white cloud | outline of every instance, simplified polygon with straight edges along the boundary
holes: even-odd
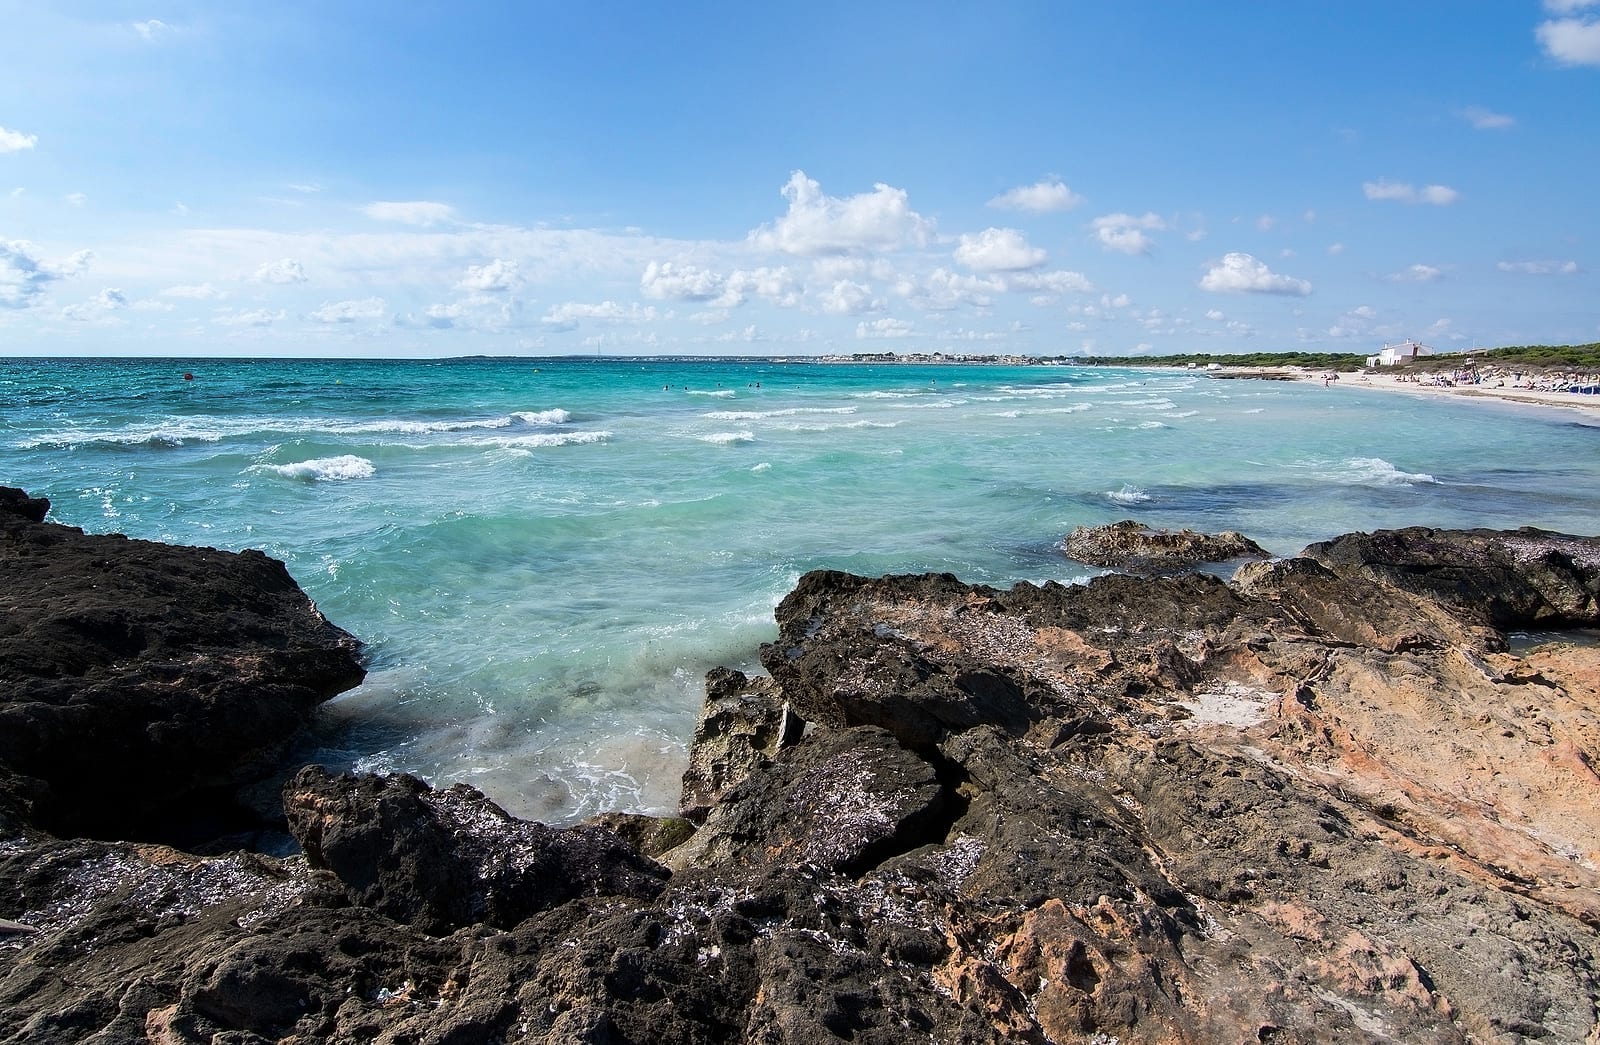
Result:
[[[1272,273],[1264,263],[1247,253],[1231,252],[1210,268],[1198,283],[1201,288],[1211,292],[1256,293],[1304,296],[1311,292],[1311,284],[1307,281]]]
[[[1433,266],[1417,263],[1386,277],[1389,282],[1404,283],[1410,282],[1419,283],[1432,282],[1442,274],[1442,270]]]
[[[87,201],[87,195],[81,192],[72,192],[63,197],[68,204],[75,207],[81,207],[85,205]]]
[[[151,19],[146,21],[133,23],[132,27],[145,41],[152,41],[164,35],[173,31],[173,27],[157,19]]]
[[[38,303],[49,284],[81,274],[94,256],[90,251],[79,251],[62,262],[52,263],[38,257],[32,243],[0,239],[0,309],[24,309]]]
[[[1166,230],[1167,226],[1163,219],[1151,212],[1139,217],[1121,212],[1096,218],[1092,224],[1095,234],[1105,249],[1128,254],[1146,254],[1154,243],[1145,232]]]
[[[426,227],[455,221],[455,209],[448,204],[426,201],[376,201],[362,208],[363,213],[373,219]]]
[[[994,208],[1035,212],[1040,213],[1069,210],[1083,202],[1083,197],[1076,194],[1058,179],[1046,179],[1029,186],[1016,187],[988,201],[988,206]]]
[[[1597,4],[1600,0],[1544,0],[1543,6],[1548,11],[1555,14],[1569,14]]]
[[[257,309],[246,311],[218,311],[212,320],[220,325],[237,326],[265,327],[285,318],[286,313],[282,310],[274,312],[264,309]]]
[[[800,303],[803,293],[801,284],[787,267],[770,268],[762,267],[751,271],[735,270],[726,280],[724,296],[718,303],[730,306],[742,303],[746,295],[751,294],[781,307],[794,307]]]
[[[1264,232],[1272,230],[1277,223],[1277,219],[1271,215],[1263,214],[1257,218],[1255,224],[1257,229]]]
[[[256,269],[252,279],[258,282],[280,285],[303,283],[308,280],[300,261],[290,258],[284,258],[274,262],[264,263]]]
[[[518,263],[512,260],[496,259],[485,265],[468,267],[467,273],[456,286],[460,289],[484,292],[502,292],[516,289],[521,283]]]
[[[1437,205],[1448,205],[1457,201],[1461,194],[1450,187],[1436,184],[1424,186],[1420,190],[1407,183],[1391,182],[1384,178],[1376,181],[1363,183],[1363,192],[1368,200],[1389,200],[1411,204],[1422,203]]]
[[[23,151],[34,148],[37,142],[37,136],[7,129],[0,125],[0,154]]]
[[[382,297],[370,297],[365,299],[349,300],[326,304],[310,313],[309,318],[322,323],[350,323],[362,320],[380,319],[385,313],[386,303]]]
[[[662,300],[706,301],[720,297],[724,292],[725,280],[714,272],[690,266],[679,267],[670,262],[650,261],[640,279],[641,291],[646,297]]]
[[[882,311],[885,306],[881,300],[874,298],[870,287],[850,280],[840,280],[835,283],[830,290],[820,297],[819,304],[822,312],[838,315],[848,315]]]
[[[1600,65],[1600,20],[1589,19],[1567,18],[1540,23],[1535,34],[1548,56],[1565,65]]]
[[[62,318],[76,322],[89,322],[104,319],[111,313],[125,309],[129,304],[125,294],[118,288],[105,288],[97,295],[87,301],[62,308]]]
[[[1037,268],[1047,260],[1047,253],[1042,249],[1029,245],[1024,235],[1016,230],[991,227],[975,236],[964,234],[959,237],[959,245],[953,255],[956,261],[976,271],[1016,271]]]
[[[1055,295],[1074,292],[1083,293],[1094,291],[1094,285],[1081,273],[1065,270],[1042,272],[1022,272],[1009,274],[1005,278],[1009,288],[1040,292]]]
[[[934,270],[924,278],[904,277],[897,281],[894,291],[918,308],[933,311],[943,311],[965,306],[987,309],[993,302],[993,295],[1006,291],[1006,284],[996,277],[981,277],[956,273],[941,267]]]
[[[759,341],[766,340],[755,325],[751,324],[738,331],[729,331],[717,336],[714,340],[720,343],[754,343]]]
[[[1514,126],[1516,122],[1514,118],[1508,115],[1498,113],[1483,107],[1473,106],[1462,110],[1461,116],[1471,124],[1474,128],[1482,130],[1493,130],[1508,129]]]
[[[909,208],[905,191],[878,182],[872,192],[844,198],[826,196],[816,182],[797,169],[781,192],[789,202],[788,212],[771,225],[764,225],[749,234],[748,241],[757,246],[803,256],[849,253],[925,245],[935,224]]]
[[[1345,245],[1341,242],[1336,242],[1328,246],[1326,253],[1331,256],[1337,256],[1343,253],[1346,249]]]
[[[911,337],[914,333],[914,325],[908,321],[885,317],[871,321],[862,321],[857,324],[855,336],[859,339],[885,339]]]
[[[644,307],[634,304],[626,308],[613,301],[608,300],[595,304],[572,302],[552,307],[540,321],[550,327],[565,330],[575,329],[582,320],[607,322],[647,322],[657,320],[658,314],[654,307]]]
[[[228,297],[228,291],[217,288],[207,281],[206,283],[191,285],[177,285],[169,287],[159,292],[160,296],[174,298],[200,300],[220,299]]]
[[[1576,261],[1530,261],[1503,262],[1496,263],[1499,271],[1538,275],[1548,275],[1557,274],[1566,275],[1575,274],[1580,270]]]
[[[1215,321],[1221,321],[1226,318],[1224,313],[1219,310],[1212,309],[1205,312],[1205,318]]]

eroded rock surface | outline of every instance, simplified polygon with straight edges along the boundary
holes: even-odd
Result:
[[[1232,585],[1207,575],[1101,578],[1085,586],[972,587],[947,576],[869,578],[810,573],[778,608],[779,638],[762,652],[769,678],[713,673],[684,798],[702,824],[652,864],[610,829],[580,828],[570,849],[549,829],[511,819],[469,789],[436,792],[409,778],[347,778],[309,769],[289,785],[287,801],[308,857],[199,859],[148,847],[31,838],[0,843],[0,883],[22,883],[1,917],[31,928],[0,937],[0,1041],[799,1042],[1600,1041],[1600,779],[1600,645],[1575,640],[1510,651],[1509,628],[1595,628],[1600,540],[1559,535],[1400,531],[1314,545],[1304,557],[1243,567]],[[626,836],[671,845],[688,824],[612,818]]]
[[[363,679],[358,641],[326,620],[278,562],[257,551],[234,553],[202,548],[181,548],[42,522],[48,501],[0,488],[0,775],[13,778],[1,791],[18,796],[11,804],[31,822],[63,834],[162,834],[163,823],[198,818],[200,805],[264,775],[319,704]]]
[[[1247,558],[1268,558],[1268,553],[1253,541],[1236,531],[1208,534],[1186,529],[1172,530],[1153,528],[1133,520],[1124,520],[1115,523],[1075,528],[1063,542],[1063,552],[1074,560],[1091,565],[1124,569],[1139,573],[1160,573],[1181,571],[1199,563],[1227,562]]]

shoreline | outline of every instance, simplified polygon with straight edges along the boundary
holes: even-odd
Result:
[[[1490,401],[1540,408],[1558,408],[1578,411],[1583,424],[1600,425],[1600,396],[1560,391],[1549,391],[1518,387],[1497,387],[1484,385],[1444,386],[1400,381],[1399,376],[1385,373],[1373,375],[1357,373],[1341,375],[1328,387],[1406,394],[1421,398],[1451,398],[1463,400]],[[1324,380],[1324,372],[1294,367],[1260,367],[1224,375],[1219,379],[1252,380],[1291,380],[1299,382],[1316,382]]]

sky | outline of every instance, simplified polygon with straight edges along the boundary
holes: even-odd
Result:
[[[1369,352],[1410,337],[1442,350],[1600,342],[1600,0],[1308,0],[1290,3],[1093,2],[607,3],[485,2],[0,0],[0,355],[278,356],[998,354],[1101,356],[1294,351]]]

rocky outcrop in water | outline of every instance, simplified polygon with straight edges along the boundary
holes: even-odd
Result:
[[[60,834],[153,837],[228,813],[235,790],[267,775],[318,704],[362,680],[358,641],[323,618],[280,563],[258,552],[175,547],[45,523],[48,501],[0,487],[0,778],[14,815]]]
[[[1085,564],[1122,569],[1138,573],[1169,573],[1184,570],[1196,564],[1224,562],[1249,558],[1268,558],[1268,553],[1253,541],[1234,531],[1210,534],[1184,529],[1177,531],[1153,528],[1133,520],[1124,520],[1115,523],[1075,528],[1063,542],[1063,550],[1068,557]]]
[[[305,771],[286,788],[286,807],[305,856],[196,858],[159,847],[49,838],[32,831],[0,842],[0,916],[29,927],[0,936],[0,1041],[811,1042],[1595,1041],[1600,974],[1600,645],[1512,636],[1517,629],[1600,627],[1600,540],[1549,534],[1407,530],[1337,539],[1290,560],[1245,566],[1233,583],[1199,574],[990,589],[943,576],[807,575],[778,608],[779,637],[762,651],[768,678],[714,672],[683,793],[698,825],[627,817],[562,832],[513,820],[472,790]],[[649,859],[624,838],[654,838]]]

